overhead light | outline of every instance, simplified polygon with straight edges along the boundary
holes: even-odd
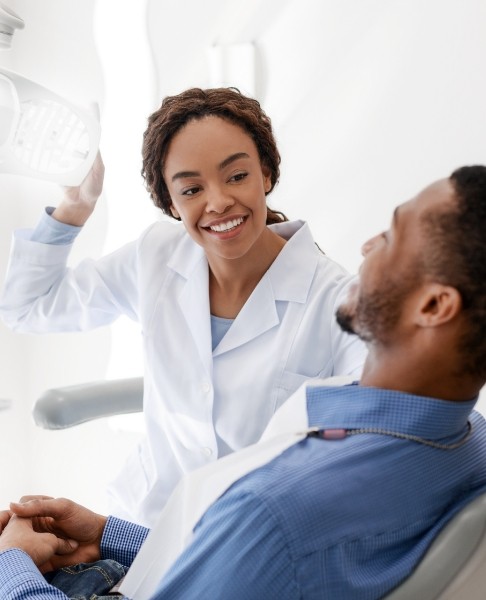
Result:
[[[46,88],[13,72],[0,67],[0,173],[17,174],[55,182],[62,185],[73,186],[80,184],[92,165],[97,154],[101,130],[98,119],[86,111],[81,110],[69,101]]]
[[[24,26],[24,21],[13,11],[2,3],[0,3],[0,49],[10,49],[15,29],[22,29]]]

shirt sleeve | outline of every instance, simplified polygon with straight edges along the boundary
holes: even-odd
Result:
[[[0,598],[12,600],[66,600],[67,596],[55,587],[48,584],[30,557],[20,549],[10,549],[0,553]],[[102,558],[109,558],[129,567],[148,534],[149,530],[141,526],[113,517],[109,517],[102,536],[101,545],[101,552]]]
[[[136,555],[140,549],[150,530],[146,528],[115,517],[110,516],[107,521],[103,534],[100,546],[100,551],[102,559],[112,559],[127,567],[130,567]]]
[[[188,600],[204,598],[230,598],[234,600],[254,600],[258,598],[278,598],[282,600],[296,600],[302,596],[295,575],[295,566],[281,530],[272,514],[260,499],[249,493],[232,489],[206,512],[195,530],[193,541],[182,554],[163,579],[154,597],[158,600]]]
[[[65,224],[58,221],[51,216],[55,207],[47,207],[41,216],[36,227],[28,232],[30,241],[41,242],[39,243],[58,245],[67,245],[72,244],[74,240],[81,230],[82,227]]]
[[[25,553],[18,549],[11,549],[0,553],[0,598],[11,600],[67,600],[67,596],[56,588],[48,584],[30,557]]]

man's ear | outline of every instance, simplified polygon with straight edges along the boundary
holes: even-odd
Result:
[[[458,290],[453,287],[436,283],[426,285],[420,298],[420,304],[415,320],[418,325],[422,327],[434,327],[448,322],[455,318],[460,312],[462,307],[462,299]]]
[[[178,212],[172,203],[171,202],[170,209],[171,213],[173,217],[180,220],[180,216]]]

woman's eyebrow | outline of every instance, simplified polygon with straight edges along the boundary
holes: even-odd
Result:
[[[172,182],[178,179],[192,177],[196,177],[200,175],[200,173],[196,171],[182,171],[174,174],[171,179]]]
[[[242,158],[250,158],[250,156],[245,152],[239,152],[234,154],[233,154],[228,157],[221,162],[218,167],[220,171],[224,168],[234,161],[239,159]]]
[[[251,158],[246,152],[239,152],[231,155],[226,158],[218,165],[218,169],[222,170],[230,164],[235,161],[241,158]],[[174,174],[171,179],[172,182],[178,179],[194,177],[200,176],[200,172],[196,171],[181,171]]]

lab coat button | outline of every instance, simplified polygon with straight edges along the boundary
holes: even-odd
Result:
[[[211,385],[207,382],[206,382],[202,384],[201,388],[203,392],[203,393],[208,394],[211,389]]]
[[[201,452],[204,456],[208,457],[212,455],[212,449],[208,447],[203,447],[201,448]]]

